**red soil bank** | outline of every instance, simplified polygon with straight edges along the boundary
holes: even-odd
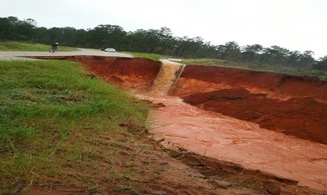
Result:
[[[78,62],[86,66],[88,69],[107,81],[121,87],[132,89],[141,92],[146,92],[150,91],[154,80],[159,71],[161,67],[161,63],[152,60],[137,58],[124,58],[114,57],[92,56],[59,56],[61,57],[53,56],[49,57],[45,56],[43,57],[33,57],[39,59],[60,59]]]
[[[204,109],[221,113],[225,115],[248,121],[254,122],[267,129],[278,131],[301,138],[327,144],[327,82],[322,81],[309,78],[296,77],[278,74],[258,72],[232,68],[192,65],[187,65],[181,75],[176,81],[174,86],[169,92],[170,95],[182,97],[186,102]],[[83,64],[90,70],[111,83],[140,92],[146,92],[150,91],[153,83],[160,70],[161,63],[150,60],[137,58],[122,58],[91,56],[67,56],[63,57],[49,57],[51,58],[64,59],[79,62]],[[48,57],[35,57],[38,58],[50,58]]]
[[[238,88],[240,89],[225,89],[204,93],[198,93],[193,95],[187,96],[183,98],[185,102],[194,105],[203,109],[220,113],[229,116],[244,120],[253,122],[258,124],[264,128],[281,132],[301,138],[327,144],[327,137],[326,132],[327,122],[326,118],[327,110],[327,105],[316,101],[312,98],[294,98],[284,101],[280,101],[276,99],[267,98],[265,94],[253,94],[246,90]]]
[[[94,72],[106,80],[125,88],[133,89],[139,91],[145,92],[150,90],[152,86],[154,80],[160,69],[161,65],[160,63],[151,60],[138,58],[117,58],[95,57],[90,57],[86,59],[79,59],[81,63],[86,65],[88,69]]]
[[[309,78],[297,77],[280,74],[258,72],[246,70],[230,68],[210,66],[192,65],[185,66],[185,68],[179,80],[176,84],[175,88],[170,91],[170,94],[179,96],[183,96],[201,92],[207,92],[219,89],[234,88],[242,88],[246,89],[252,93],[263,93],[276,99],[285,99],[299,97],[301,98],[306,97],[312,97],[318,101],[322,101],[327,103],[327,82],[322,81]]]
[[[218,67],[189,65],[185,67],[184,71],[176,83],[173,89],[170,90],[170,94],[183,97],[184,101],[191,104],[207,110],[218,112],[228,116],[257,123],[264,128],[281,132],[301,138],[327,144],[327,82],[306,78],[288,76],[280,74],[264,73],[238,69]]]

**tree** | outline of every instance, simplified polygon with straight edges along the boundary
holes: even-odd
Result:
[[[7,18],[0,18],[0,39],[8,39],[9,41],[10,37],[10,36],[12,25],[9,19]]]
[[[327,71],[327,55],[321,58],[316,62],[314,63],[313,68],[314,69],[320,70]]]
[[[121,49],[121,43],[126,35],[126,33],[123,29],[122,27],[115,25],[99,25],[96,27],[88,31],[89,37],[88,35],[87,45],[90,47],[98,48],[105,47],[111,47],[115,48],[119,50]]]
[[[168,55],[172,55],[174,51],[175,47],[175,42],[176,42],[172,35],[172,33],[170,29],[166,27],[161,27],[157,34],[159,37],[159,42],[155,50],[155,53],[159,53]]]
[[[261,54],[263,51],[263,46],[259,44],[255,44],[253,45],[248,45],[244,47],[243,51],[242,55],[243,53],[243,61],[248,62],[250,62],[254,60],[255,56]]]
[[[291,67],[325,69],[326,58],[323,58],[316,62],[312,56],[313,52],[308,50],[302,53],[298,51],[292,51],[275,45],[264,49],[260,44],[247,45],[241,48],[237,43],[233,41],[227,42],[222,45],[214,45],[209,42],[205,42],[202,37],[198,37],[190,38],[186,36],[182,37],[174,37],[170,29],[166,27],[162,27],[159,29],[148,29],[150,30],[139,29],[133,32],[127,32],[121,27],[117,25],[102,24],[92,29],[77,29],[70,27],[59,28],[55,27],[48,29],[44,27],[37,27],[37,22],[30,18],[21,21],[17,17],[12,16],[5,18],[0,18],[0,39],[5,40],[19,40],[37,42],[46,44],[50,44],[54,42],[58,42],[62,45],[93,48],[112,47],[118,50],[154,53],[186,58],[214,58],[243,63],[270,64],[270,65],[291,66]]]
[[[297,64],[298,67],[309,69],[312,68],[313,65],[315,61],[313,57],[311,56],[314,55],[314,52],[310,50],[306,50],[308,51],[305,51],[301,54],[300,59],[300,60]]]
[[[287,60],[287,56],[289,52],[290,51],[286,49],[275,45],[264,49],[264,52],[260,60],[261,63],[273,65],[284,65]]]
[[[285,65],[290,66],[296,66],[300,60],[301,54],[299,51],[290,51],[287,56],[287,64]]]
[[[236,42],[232,41],[225,43],[225,45],[224,45],[219,48],[221,55],[221,59],[225,60],[237,60],[241,51],[240,47]]]
[[[0,18],[0,27],[1,25],[0,32],[0,39],[13,40],[25,40],[23,41],[31,40],[33,36],[35,28],[36,28],[36,21],[30,18],[26,20],[22,21],[20,20],[16,17],[10,16],[11,17],[4,18]]]

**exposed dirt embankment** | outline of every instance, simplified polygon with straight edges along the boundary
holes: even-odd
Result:
[[[276,99],[268,98],[266,94],[253,94],[246,90],[241,88],[237,88],[235,89],[225,89],[204,93],[198,93],[184,97],[184,102],[194,105],[203,109],[220,113],[240,119],[257,123],[264,128],[281,132],[301,138],[327,144],[326,128],[327,124],[326,116],[327,110],[327,105],[316,101],[312,98],[294,98],[284,101],[280,101]]]
[[[78,62],[85,65],[88,69],[98,75],[102,78],[112,83],[121,87],[127,88],[141,92],[148,92],[151,88],[156,77],[161,67],[161,63],[152,60],[137,58],[126,58],[94,56],[71,56],[51,57],[45,56],[47,57],[35,57],[41,59],[61,59],[73,61]]]
[[[300,97],[300,98],[307,97],[312,97],[318,101],[327,102],[327,82],[322,81],[309,78],[297,77],[280,74],[258,72],[246,70],[231,68],[196,65],[187,65],[185,68],[179,80],[176,84],[176,87],[170,91],[170,94],[180,96],[184,96],[196,93],[213,91],[219,89],[242,88],[254,93],[263,93],[275,99],[284,99]]]
[[[136,58],[131,59],[127,58],[96,58],[94,59],[90,59],[81,61],[81,63],[86,64],[89,69],[107,80],[119,85],[119,86],[140,91],[145,92],[150,90],[153,84],[153,82],[158,73],[160,69],[160,63],[151,60]]]
[[[184,71],[174,87],[170,90],[170,94],[182,97],[184,101],[191,104],[204,109],[217,112],[240,119],[257,123],[264,128],[281,132],[301,138],[327,144],[327,134],[326,130],[327,124],[327,82],[306,78],[295,77],[277,74],[257,72],[230,68],[203,66],[190,65],[185,67]]]
[[[204,109],[220,113],[229,116],[259,124],[261,127],[305,139],[327,144],[327,82],[313,79],[289,76],[281,74],[266,73],[232,68],[219,67],[195,65],[188,65],[184,69],[181,75],[176,81],[173,87],[169,92],[170,95],[182,97],[184,101],[191,104]],[[87,66],[87,68],[111,83],[140,92],[149,92],[152,88],[155,79],[159,72],[161,67],[161,63],[150,60],[137,58],[122,58],[91,56],[65,56],[63,57],[50,57],[51,58],[64,59],[79,62]],[[48,57],[36,57],[39,58],[50,58]]]

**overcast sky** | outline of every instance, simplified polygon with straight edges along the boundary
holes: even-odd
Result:
[[[256,44],[260,44],[265,47],[275,45],[289,49],[301,51],[310,50],[315,52],[314,58],[318,58],[327,55],[327,0],[0,0],[0,17],[17,16],[20,20],[31,18],[37,21],[39,27],[70,27],[87,29],[95,27],[100,24],[120,25],[125,31],[134,31],[138,29],[158,29],[162,27],[170,28],[174,36],[187,36],[191,38],[198,36],[202,37],[205,42],[210,42],[215,45],[224,44],[229,41],[235,41],[241,46]]]

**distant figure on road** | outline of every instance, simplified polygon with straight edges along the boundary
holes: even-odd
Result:
[[[57,43],[55,43],[51,45],[51,49],[52,50],[48,51],[53,53],[58,49],[56,48],[60,45]]]

